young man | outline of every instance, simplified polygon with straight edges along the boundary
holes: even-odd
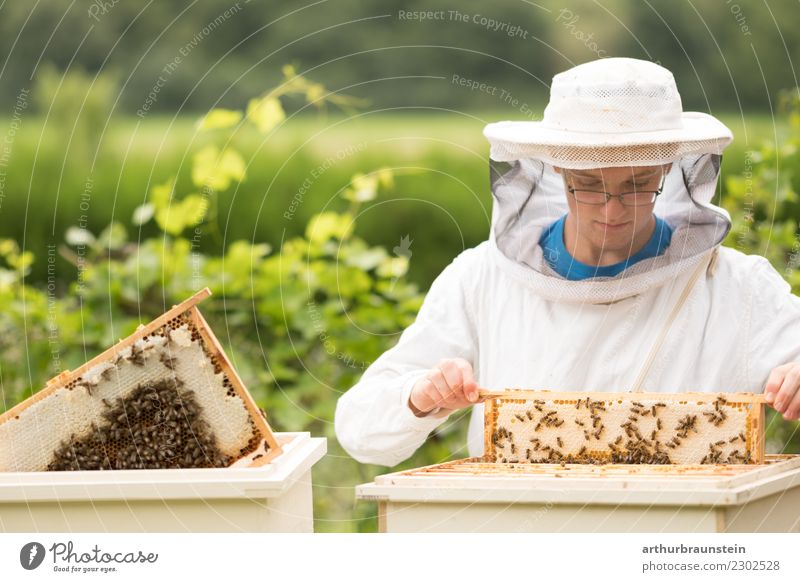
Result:
[[[478,386],[496,390],[513,387],[559,390],[679,392],[684,391],[765,392],[767,400],[788,419],[800,418],[800,300],[766,259],[720,246],[732,226],[729,213],[711,203],[717,185],[722,151],[732,140],[732,133],[716,119],[703,113],[684,112],[671,72],[648,61],[610,57],[578,66],[554,77],[542,122],[501,122],[488,125],[494,203],[490,239],[461,253],[434,281],[415,321],[338,402],[335,422],[337,435],[344,448],[359,461],[392,466],[408,458],[453,411],[472,406],[467,454],[479,457],[483,452],[483,406],[478,396]]]

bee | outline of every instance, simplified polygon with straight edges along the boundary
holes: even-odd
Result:
[[[564,420],[558,420],[555,424],[556,428],[557,427],[561,426],[564,422]]]
[[[255,455],[253,458],[253,460],[255,460],[263,457],[263,455],[259,453],[260,454]]]
[[[662,427],[661,419],[657,419],[656,425],[656,429],[661,431]]]
[[[112,406],[110,402],[105,398],[102,398],[101,400],[104,405],[108,408],[112,408]]]
[[[651,434],[651,440],[655,441],[656,437],[657,430],[653,430]]]
[[[167,352],[162,352],[159,357],[160,362],[166,367],[172,371],[176,370],[175,369],[177,358],[175,357],[170,357]]]
[[[742,442],[746,442],[746,439],[744,433],[740,432],[738,436],[739,436],[740,440],[742,440]]]
[[[109,381],[114,368],[111,366],[109,366],[101,372],[101,376],[103,380],[108,381]]]
[[[651,412],[654,417],[656,416],[657,410],[656,406],[654,405],[652,406],[651,407]]]
[[[620,444],[623,438],[620,434],[614,442],[614,444]]]
[[[639,407],[643,407],[643,404],[641,402],[633,401],[632,400],[632,404]]]
[[[128,359],[132,363],[137,366],[141,367],[145,365],[145,362],[142,349],[139,348],[135,343],[131,345],[131,353]]]
[[[556,438],[558,446],[561,448],[563,448],[563,443],[561,438],[559,437]]]
[[[532,421],[533,417],[530,411],[526,411],[526,416],[527,416],[529,421]]]
[[[574,419],[574,421],[577,425],[581,426],[585,426],[585,424],[581,421],[577,419]]]
[[[534,407],[539,413],[543,412],[543,408],[539,404],[535,404]]]
[[[513,415],[519,420],[522,422],[524,422],[525,418],[522,416],[518,414]]]

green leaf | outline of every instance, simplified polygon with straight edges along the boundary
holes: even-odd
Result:
[[[270,131],[284,120],[286,116],[281,103],[276,97],[267,97],[259,99],[251,99],[248,104],[247,109],[247,116],[248,120],[255,124],[262,133],[266,133]]]
[[[161,229],[172,235],[179,235],[185,228],[198,225],[202,222],[205,217],[208,208],[208,204],[203,196],[198,194],[191,194],[179,201],[175,201],[163,208],[158,209],[155,215],[156,221]]]
[[[192,176],[193,183],[199,187],[205,186],[214,190],[221,191],[228,189],[232,181],[242,182],[245,177],[245,162],[239,153],[229,147],[222,152],[215,146],[207,145],[194,155],[193,159]]]
[[[388,256],[386,250],[381,247],[374,247],[374,248],[349,252],[344,260],[347,265],[356,267],[365,271],[372,270],[382,263]]]
[[[318,243],[323,243],[331,238],[335,237],[341,240],[347,238],[351,233],[354,225],[352,217],[348,213],[340,214],[333,212],[324,212],[313,216],[312,217],[306,229],[306,236],[311,242]]]
[[[199,121],[198,124],[200,130],[205,130],[222,129],[230,127],[240,122],[243,116],[242,112],[238,110],[233,110],[218,108],[212,110]]]
[[[378,182],[378,175],[373,175],[367,176],[361,173],[357,173],[351,179],[352,187],[345,190],[342,195],[345,199],[357,202],[364,202],[372,200],[377,196]]]
[[[175,179],[173,178],[166,182],[152,187],[150,193],[150,200],[155,207],[156,210],[165,208],[169,205],[171,197],[172,197],[175,185]]]
[[[97,242],[100,248],[115,250],[121,248],[127,241],[127,232],[124,225],[118,222],[111,222],[100,234],[97,239]]]
[[[408,270],[409,262],[406,257],[393,257],[395,258],[390,258],[382,262],[377,271],[380,276],[388,278],[398,278],[404,276]]]

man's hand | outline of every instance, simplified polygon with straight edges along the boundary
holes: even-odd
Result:
[[[469,362],[461,358],[441,359],[435,367],[424,377],[417,381],[412,390],[409,399],[409,406],[416,416],[424,416],[438,408],[453,410],[465,408],[479,401],[479,388],[474,379],[472,367]]]
[[[766,401],[772,405],[774,409],[783,414],[785,420],[800,420],[800,363],[790,363],[773,368],[765,387],[764,393]]]

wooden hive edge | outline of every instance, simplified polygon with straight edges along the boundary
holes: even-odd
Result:
[[[253,462],[253,466],[259,466],[267,463],[282,453],[282,447],[273,432],[267,420],[262,416],[261,412],[241,378],[233,367],[218,340],[197,307],[193,305],[190,309],[190,316],[205,343],[230,381],[234,390],[244,403],[256,427],[265,441],[269,444],[270,450],[261,457]]]

